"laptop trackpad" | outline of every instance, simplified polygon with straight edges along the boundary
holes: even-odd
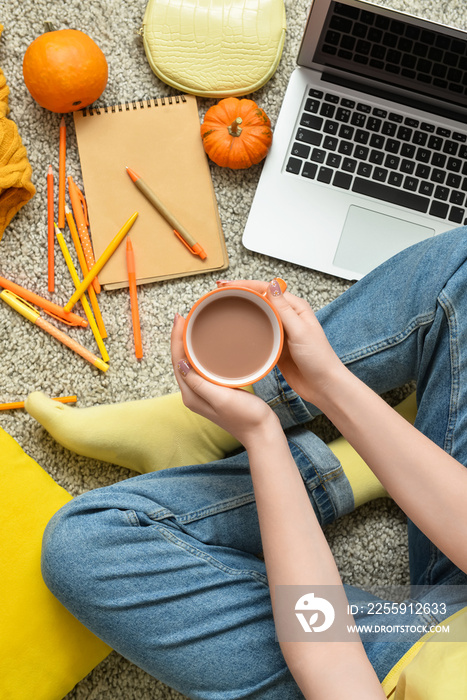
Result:
[[[340,267],[364,275],[395,254],[411,245],[434,235],[434,229],[420,225],[357,206],[350,205],[333,263]]]

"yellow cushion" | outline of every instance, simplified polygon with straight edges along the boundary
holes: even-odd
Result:
[[[60,700],[83,678],[110,653],[111,649],[74,618],[48,590],[41,576],[40,561],[42,536],[47,523],[55,512],[72,498],[0,427],[0,510],[2,521],[0,536],[1,601],[0,606],[0,699],[5,700]]]
[[[285,38],[286,20],[283,0],[256,0],[252,4],[241,0],[195,0],[188,2],[181,0],[149,0],[143,21],[142,33],[146,55],[152,69],[161,80],[181,91],[205,97],[220,97],[245,95],[258,89],[272,77],[280,60]]]
[[[392,700],[464,700],[467,696],[467,645],[465,641],[467,632],[467,607],[462,609],[438,624],[447,631],[429,632],[413,645],[392,669],[383,681],[382,686],[386,696]]]

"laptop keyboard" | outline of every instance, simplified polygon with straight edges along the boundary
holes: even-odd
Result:
[[[308,93],[300,120],[286,164],[286,172],[437,217],[456,224],[467,224],[467,138],[466,134],[437,126],[429,122],[416,119],[327,92],[311,88]]]
[[[359,71],[377,71],[417,82],[426,90],[430,85],[437,90],[447,90],[460,96],[467,94],[467,45],[465,40],[460,40],[439,32],[434,29],[423,29],[415,24],[403,21],[402,17],[395,20],[374,12],[372,7],[363,9],[341,3],[332,3],[332,14],[329,18],[327,29],[319,46],[327,60],[343,61],[357,65]]]

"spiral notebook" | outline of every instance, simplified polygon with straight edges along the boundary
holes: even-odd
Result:
[[[134,252],[138,284],[227,269],[228,265],[227,253],[208,162],[202,143],[196,98],[189,95],[132,102],[104,108],[88,108],[73,113],[94,255],[97,259],[127,219],[137,210],[139,215],[130,232]],[[207,258],[203,260],[189,251],[174,234],[173,229],[136,187],[126,172],[126,166],[136,171],[175,217],[206,251]],[[121,244],[99,274],[99,282],[106,290],[128,286],[125,246]]]

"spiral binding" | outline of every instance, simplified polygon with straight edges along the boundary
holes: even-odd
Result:
[[[170,105],[174,103],[186,102],[186,98],[185,95],[178,95],[159,98],[151,98],[135,100],[134,101],[121,103],[114,105],[101,107],[92,105],[81,110],[83,117],[104,113],[111,113],[126,111],[134,110],[161,106]]]

